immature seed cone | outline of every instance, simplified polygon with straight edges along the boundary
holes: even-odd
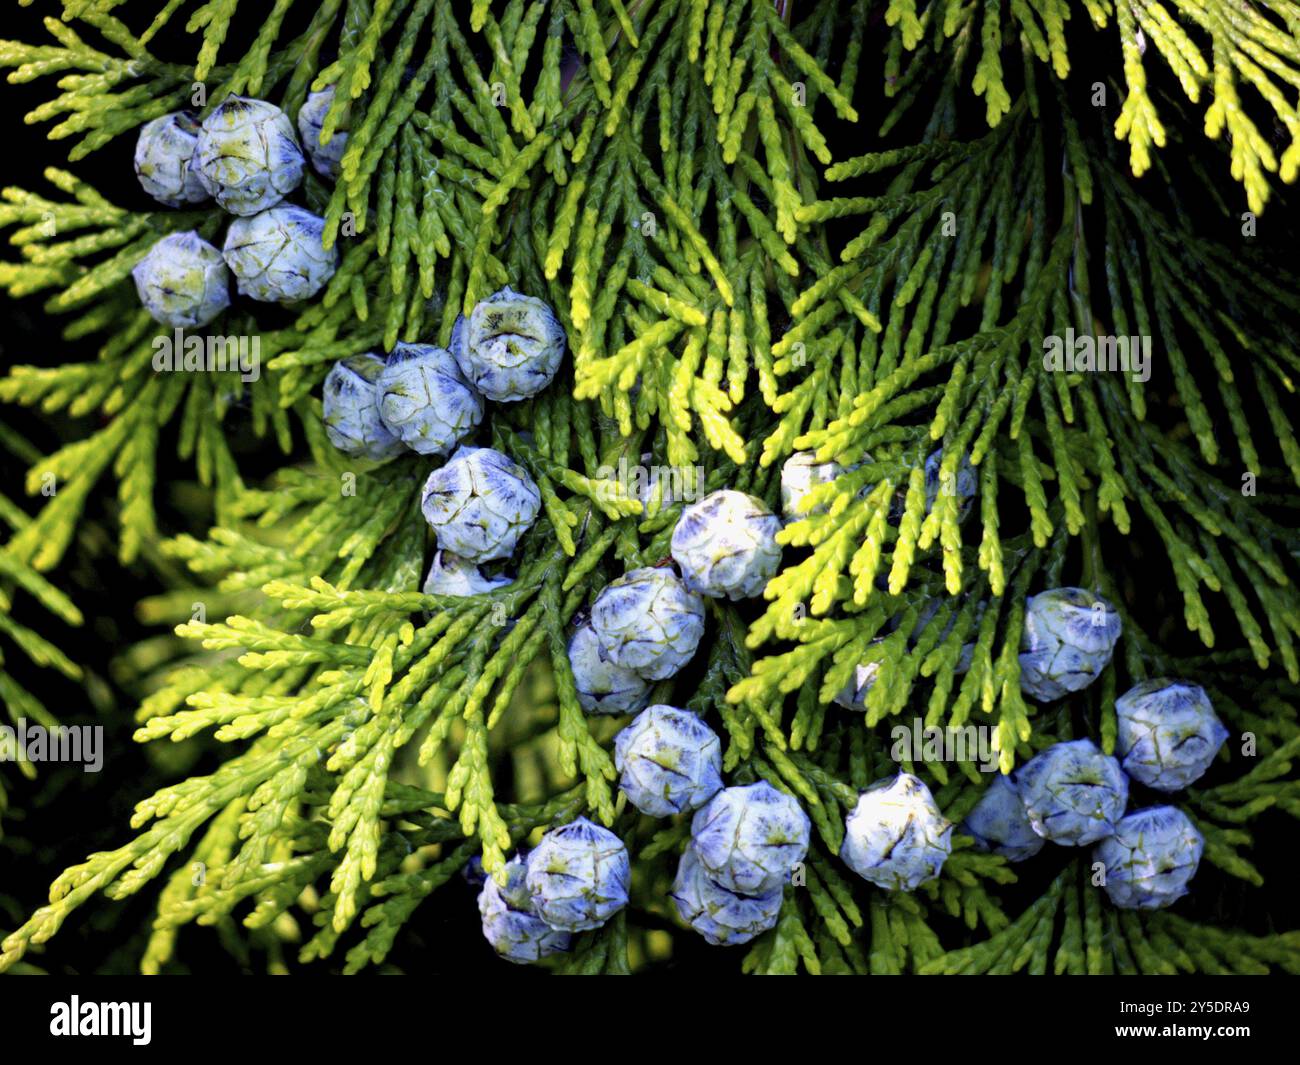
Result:
[[[1187,893],[1187,885],[1195,874],[1204,848],[1204,838],[1184,812],[1172,806],[1160,806],[1135,812],[1120,820],[1113,835],[1101,842],[1094,851],[1094,860],[1104,866],[1106,891],[1113,904],[1124,909],[1155,909],[1167,907]]]
[[[573,822],[545,833],[537,848],[528,856],[527,885],[537,915],[552,928],[576,932],[598,927],[626,905],[630,878],[630,864],[627,850],[622,841],[610,831],[582,817]]]
[[[695,814],[692,824],[692,845],[711,879],[727,890],[746,895],[762,895],[781,888],[790,880],[793,867],[804,860],[809,845],[811,822],[796,800],[763,781],[751,785],[725,788]]]
[[[782,512],[788,522],[799,521],[810,515],[800,510],[800,505],[807,494],[815,487],[836,480],[844,471],[840,464],[832,460],[819,463],[813,451],[795,452],[782,466],[780,483],[781,489]],[[822,506],[818,511],[826,509]]]
[[[597,638],[590,624],[583,624],[576,629],[568,644],[568,653],[579,703],[586,713],[615,715],[634,712],[644,705],[650,686],[640,675],[613,662],[601,649]]]
[[[1167,679],[1154,679],[1136,685],[1117,699],[1115,704],[1118,722],[1117,753],[1126,774],[1152,789],[1169,792],[1186,788],[1206,772],[1228,735],[1228,731],[1216,715],[1203,687],[1187,681]]]
[[[1078,846],[1095,842],[1112,834],[1125,808],[1128,797],[1128,781],[1115,758],[1104,755],[1091,739],[1082,739],[1056,744],[1039,753],[1016,772],[1015,783],[1033,830],[1044,838],[1061,845]]]
[[[978,493],[978,478],[967,456],[963,455],[949,483],[944,484],[941,475],[941,468],[944,452],[940,449],[933,452],[927,457],[924,468],[926,496],[926,508],[927,514],[932,509],[941,491],[946,490],[958,496],[959,520],[964,520],[970,512],[974,499]]]
[[[141,303],[156,321],[172,327],[195,328],[207,325],[229,305],[228,273],[220,253],[194,231],[170,234],[160,239],[131,271]]]
[[[265,101],[231,95],[209,114],[200,128],[192,165],[203,185],[223,209],[235,215],[250,216],[274,206],[299,185],[303,176],[304,158],[298,146],[291,121],[279,108]]]
[[[304,209],[291,205],[281,205],[249,217],[235,219],[229,227],[223,251],[225,261],[237,278],[240,294],[265,302],[295,302],[313,297],[329,280],[337,268],[337,248],[324,249],[323,240],[324,220]]]
[[[467,379],[488,399],[499,402],[513,402],[528,398],[543,390],[554,378],[565,352],[566,342],[564,331],[550,306],[543,301],[505,287],[477,304],[467,320],[458,320],[453,329],[451,350]]]
[[[1020,661],[1022,691],[1037,701],[1050,702],[1087,687],[1110,662],[1122,626],[1119,614],[1105,599],[1081,588],[1066,587],[1045,591],[1027,599]]]
[[[676,674],[693,656],[704,631],[704,608],[702,599],[691,591],[667,568],[646,568],[634,569],[611,583],[599,594],[592,608],[592,627],[604,655],[613,662],[649,680],[661,680]]]
[[[506,577],[485,577],[474,563],[459,557],[448,551],[438,550],[435,555],[421,590],[426,594],[465,597],[481,594],[512,584],[511,579]]]
[[[335,87],[331,85],[321,91],[310,93],[298,112],[297,125],[302,144],[314,168],[321,177],[332,180],[337,178],[348,140],[348,133],[342,129],[336,129],[327,144],[321,142],[322,125],[335,96]]]
[[[716,882],[701,863],[694,847],[688,845],[680,860],[671,895],[680,917],[712,945],[734,946],[747,942],[776,925],[783,897],[783,890],[780,886],[760,895],[746,895],[730,891]]]
[[[405,448],[383,423],[379,415],[375,385],[384,362],[370,353],[347,358],[336,362],[326,377],[323,388],[323,418],[327,437],[337,449],[349,455],[380,461],[401,453]]]
[[[378,380],[379,409],[386,426],[411,449],[421,454],[445,455],[481,422],[483,407],[480,396],[466,380],[449,352],[433,345],[398,342],[393,349]]]
[[[209,198],[208,191],[191,165],[197,143],[199,127],[193,116],[185,112],[174,112],[152,120],[141,127],[134,155],[134,170],[145,192],[161,203],[173,207],[200,202]]]
[[[478,899],[483,935],[501,957],[515,964],[528,964],[570,948],[572,938],[570,932],[552,928],[538,917],[526,884],[527,864],[517,856],[506,865],[506,885],[502,888],[491,876],[484,879]]]
[[[430,475],[423,490],[422,507],[425,518],[434,529],[440,547],[475,563],[510,557],[520,538],[534,522],[541,506],[540,492],[526,471],[501,452],[492,449],[461,446],[445,465]]]
[[[951,850],[951,823],[943,817],[928,788],[919,778],[907,773],[900,773],[893,778],[880,782],[861,794],[855,807],[845,822],[845,836],[839,855],[852,870],[873,884],[890,891],[910,891],[938,875]]]
[[[615,766],[621,772],[620,787],[632,805],[643,813],[656,817],[666,817],[700,807],[721,789],[721,751],[719,738],[698,716],[688,711],[657,703],[642,711],[615,739]]]
[[[758,595],[780,566],[781,548],[774,538],[781,528],[781,521],[759,499],[737,491],[719,490],[683,510],[671,538],[671,553],[681,570],[684,582],[690,590],[714,598],[742,599]]]
[[[963,833],[973,838],[978,849],[998,854],[1013,862],[1023,861],[1038,853],[1046,843],[1045,839],[1034,831],[1014,783],[1007,776],[997,775],[960,827]]]

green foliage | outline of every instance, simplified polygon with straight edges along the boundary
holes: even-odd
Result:
[[[154,324],[139,307],[127,273],[162,233],[191,227],[215,239],[219,211],[135,211],[112,204],[67,170],[46,171],[58,198],[7,188],[0,219],[17,254],[0,275],[11,296],[43,295],[69,341],[98,338],[94,361],[10,368],[0,398],[64,417],[99,413],[99,427],[48,457],[27,453],[29,493],[51,477],[59,489],[33,518],[0,498],[12,535],[0,558],[0,594],[19,587],[69,623],[79,616],[47,579],[111,468],[125,564],[159,538],[157,450],[173,446],[215,495],[213,528],[163,544],[193,575],[198,603],[245,595],[240,613],[180,624],[196,653],[158,680],[138,712],[140,741],[212,736],[221,764],[139,802],[131,840],[61,874],[44,905],[0,947],[0,969],[15,964],[98,893],[120,899],[163,880],[144,970],[168,966],[180,927],[239,920],[352,971],[384,961],[411,914],[477,852],[489,874],[541,828],[586,812],[626,839],[637,871],[632,910],[579,942],[562,971],[625,973],[669,955],[671,873],[687,834],[626,810],[614,784],[609,722],[582,715],[565,651],[570,622],[623,569],[662,560],[681,504],[610,488],[601,471],[644,454],[778,503],[778,466],[797,449],[845,467],[781,533],[786,562],[755,609],[714,603],[692,686],[665,681],[654,697],[692,707],[717,724],[731,783],[764,778],[800,799],[816,829],[803,883],[788,888],[778,925],[743,954],[749,973],[1298,971],[1297,932],[1258,937],[1173,915],[1115,912],[1074,861],[1019,912],[1008,910],[1009,865],[959,845],[938,879],[912,895],[886,895],[847,875],[836,856],[857,791],[896,769],[888,738],[895,723],[993,729],[1003,773],[1052,741],[1091,733],[1112,748],[1117,680],[1179,673],[1204,683],[1234,735],[1252,734],[1260,757],[1224,756],[1233,779],[1179,798],[1207,836],[1206,865],[1258,886],[1250,826],[1267,808],[1299,816],[1300,685],[1295,404],[1297,284],[1249,247],[1209,237],[1189,202],[1244,200],[1258,214],[1300,163],[1296,11],[1286,3],[1245,10],[1213,0],[1134,4],[1065,0],[935,4],[742,0],[476,0],[467,13],[433,0],[328,0],[315,6],[168,3],[150,23],[141,3],[66,1],[51,45],[0,43],[13,82],[55,74],[60,94],[28,117],[75,141],[73,163],[204,91],[205,109],[234,91],[268,97],[293,114],[309,90],[336,89],[324,134],[349,133],[339,181],[304,189],[342,258],[329,286],[271,330],[236,308],[212,330],[260,337],[264,373],[256,380],[151,372]],[[373,469],[343,458],[325,441],[313,392],[334,360],[407,340],[446,343],[456,316],[505,282],[550,301],[567,331],[571,354],[552,389],[488,414],[492,442],[527,467],[542,492],[543,516],[522,542],[509,586],[464,600],[418,593],[428,538],[417,500],[428,463],[410,455]],[[1101,682],[1060,708],[1024,700],[1018,667],[1026,595],[1064,583],[1094,587],[1119,606],[1126,631]],[[1044,337],[1156,336],[1152,380],[1043,369]],[[1194,188],[1180,191],[1153,150],[1196,121],[1150,68],[1167,68],[1188,103],[1207,90],[1206,134],[1230,134],[1226,152],[1190,133],[1168,148]],[[916,763],[950,819],[969,811],[984,783],[971,764]],[[952,490],[927,507],[923,460],[941,447],[941,486],[970,458],[981,492],[965,527]],[[1112,124],[1068,55],[1113,52],[1119,65],[1096,80],[1121,106]],[[194,62],[162,62],[149,45],[186,8]],[[859,664],[881,663],[862,716],[830,704]],[[236,435],[286,456],[267,481],[241,471]],[[5,635],[43,664],[75,668],[4,613]],[[1148,632],[1151,588],[1174,623]],[[1279,153],[1259,128],[1274,118],[1290,143]],[[0,674],[10,712],[35,714]]]

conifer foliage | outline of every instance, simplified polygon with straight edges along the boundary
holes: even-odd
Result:
[[[504,890],[509,860],[553,827],[586,817],[625,842],[632,868],[629,906],[542,965],[585,974],[652,968],[700,942],[669,898],[692,818],[644,816],[621,794],[612,744],[623,718],[584,713],[569,657],[570,638],[612,580],[669,559],[683,494],[628,483],[611,469],[699,470],[702,491],[741,491],[782,513],[782,467],[797,452],[828,470],[786,514],[779,567],[756,599],[707,599],[704,637],[686,669],[651,684],[644,702],[692,709],[718,734],[727,785],[771,784],[807,812],[812,840],[770,929],[732,953],[745,973],[1300,972],[1300,922],[1276,908],[1251,929],[1224,920],[1212,900],[1232,880],[1263,893],[1260,859],[1300,816],[1300,444],[1296,432],[1300,288],[1269,250],[1293,242],[1286,200],[1300,164],[1300,7],[1283,0],[584,0],[167,0],[64,0],[43,41],[0,41],[10,83],[40,82],[46,100],[25,118],[48,129],[47,186],[3,190],[0,283],[13,299],[34,298],[67,342],[96,346],[93,358],[7,367],[0,398],[89,428],[51,455],[3,435],[27,466],[27,508],[0,495],[0,647],[77,678],[77,665],[7,611],[20,594],[71,625],[82,616],[56,583],[82,522],[111,513],[121,566],[147,566],[162,545],[187,652],[149,680],[135,738],[147,744],[206,737],[216,768],[140,797],[122,843],[60,873],[24,925],[0,929],[0,970],[28,958],[83,910],[141,892],[157,900],[142,970],[164,971],[184,949],[180,929],[231,921],[296,944],[298,962],[352,973],[383,962],[425,906],[479,921],[461,874],[476,859]],[[839,858],[860,793],[904,770],[958,826],[994,779],[975,763],[896,751],[895,727],[984,728],[1003,775],[1063,740],[1117,750],[1117,696],[1162,676],[1201,686],[1230,737],[1205,776],[1168,797],[1205,841],[1199,874],[1173,909],[1119,909],[1096,884],[1092,849],[1053,847],[1015,865],[956,831],[941,870],[910,891],[869,884]],[[215,203],[113,202],[94,188],[96,154],[180,109],[201,120],[233,95],[272,102],[291,118],[326,89],[319,139],[338,162],[308,170],[292,200],[320,218],[338,267],[315,295],[280,307],[239,297],[200,333],[259,339],[260,374],[157,371],[158,324],[141,303],[130,272],[164,235],[192,231],[219,248],[230,219]],[[420,493],[438,455],[359,459],[332,447],[322,422],[322,381],[339,360],[421,343],[450,347],[457,318],[506,285],[553,307],[568,344],[554,381],[529,399],[487,403],[473,441],[508,455],[536,485],[541,510],[496,581],[465,597],[421,591],[435,549]],[[1123,633],[1095,684],[1047,700],[1027,696],[1020,663],[1031,595],[1076,585],[1112,604]],[[213,526],[201,537],[166,528],[158,472],[163,451],[212,493]],[[0,670],[0,693],[12,718],[46,713]],[[237,436],[278,469],[245,467]],[[1103,369],[1122,340],[1132,365]]]

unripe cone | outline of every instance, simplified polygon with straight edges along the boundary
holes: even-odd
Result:
[[[1166,907],[1187,893],[1187,885],[1195,874],[1204,848],[1204,838],[1184,812],[1172,806],[1160,806],[1135,812],[1120,820],[1113,835],[1101,842],[1094,851],[1094,860],[1104,866],[1106,891],[1113,905],[1127,909],[1154,909]]]
[[[650,680],[664,679],[678,672],[694,654],[704,630],[704,606],[700,597],[687,589],[681,580],[666,568],[639,568],[631,571],[608,585],[599,595],[592,609],[592,627],[604,654],[616,664]]]
[[[781,548],[774,538],[781,528],[781,521],[757,498],[733,490],[720,490],[685,508],[674,530],[671,541],[671,553],[681,570],[684,583],[692,591],[715,598],[741,599],[758,595],[780,566]]]
[[[502,453],[492,449],[461,446],[445,465],[430,475],[423,490],[422,507],[425,518],[434,529],[440,547],[475,563],[510,557],[519,539],[533,523],[541,506],[540,494],[528,473]]]
[[[845,837],[839,854],[847,865],[865,879],[889,891],[910,891],[938,875],[951,850],[951,823],[944,818],[925,784],[919,778],[907,773],[900,774],[877,784],[860,795],[857,804],[845,822]]]
[[[1169,792],[1188,787],[1206,772],[1228,735],[1203,688],[1185,680],[1154,679],[1136,685],[1116,700],[1118,731],[1116,752],[1126,773],[1135,780],[1157,790]]]
[[[692,824],[692,844],[711,879],[727,890],[745,895],[761,895],[779,889],[790,880],[792,868],[806,856],[810,838],[811,822],[796,800],[764,781],[752,785],[725,788],[695,814]]]
[[[279,108],[265,101],[231,95],[227,98],[202,122],[192,164],[201,182],[222,208],[235,215],[251,216],[274,206],[299,185],[303,177],[304,160],[289,119]]]
[[[527,885],[535,909],[539,917],[553,928],[571,931],[580,931],[598,927],[627,904],[630,866],[627,850],[622,841],[611,832],[582,817],[573,822],[547,832],[528,858]]]
[[[506,865],[506,883],[503,888],[491,877],[485,877],[478,899],[483,935],[501,957],[515,964],[529,964],[549,955],[569,950],[572,936],[569,932],[551,928],[537,916],[526,883],[527,865],[517,856]]]
[[[657,817],[666,817],[699,807],[721,789],[721,748],[717,735],[694,713],[658,703],[649,707],[615,738],[615,766],[621,772],[620,787],[631,803],[643,813]]]
[[[1034,831],[1048,840],[1062,845],[1077,846],[1095,842],[1113,833],[1127,803],[1128,781],[1115,758],[1104,755],[1090,738],[1055,744],[1038,754],[1017,771],[1015,783]]]

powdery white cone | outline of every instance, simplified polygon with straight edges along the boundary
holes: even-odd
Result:
[[[490,876],[484,880],[478,899],[483,935],[501,957],[516,964],[529,964],[549,955],[569,950],[572,937],[568,931],[553,929],[537,916],[526,884],[527,864],[517,856],[506,865],[506,884],[503,888]]]
[[[680,860],[671,895],[680,917],[712,945],[734,946],[745,943],[777,924],[783,897],[783,890],[779,886],[764,894],[746,895],[727,890],[710,877],[693,846],[688,846]]]
[[[1095,842],[1112,834],[1125,808],[1128,797],[1128,781],[1115,758],[1105,755],[1090,738],[1056,744],[1041,752],[1019,769],[1015,775],[1015,783],[1034,833],[1060,845],[1079,846]]]
[[[805,513],[800,511],[799,506],[806,495],[815,487],[835,480],[844,472],[842,466],[833,460],[819,463],[812,451],[795,452],[782,466],[780,484],[781,490],[782,512],[788,521],[798,521],[808,517],[811,512]]]
[[[489,592],[512,583],[511,579],[506,577],[484,577],[476,565],[448,551],[438,550],[435,555],[422,589],[425,594],[467,597]]]
[[[841,859],[858,875],[885,890],[910,891],[938,875],[951,850],[952,823],[944,818],[925,783],[909,773],[900,773],[893,778],[879,783],[862,793],[845,823],[846,833],[840,852]]]
[[[603,588],[593,605],[591,624],[602,651],[614,663],[649,680],[661,680],[676,674],[693,656],[704,631],[704,602],[668,569],[647,567],[633,570]]]
[[[300,108],[297,117],[297,125],[302,144],[314,168],[322,177],[333,180],[339,175],[341,161],[348,143],[348,132],[337,128],[326,145],[320,140],[324,120],[334,98],[335,89],[332,85],[320,91],[310,93]]]
[[[551,307],[540,299],[520,294],[507,286],[477,304],[463,326],[459,321],[453,329],[452,352],[466,377],[486,398],[500,402],[514,402],[533,396],[549,385],[557,372],[566,347],[565,334]]]
[[[570,931],[581,931],[599,927],[627,903],[630,877],[630,863],[625,844],[611,832],[582,817],[569,824],[549,831],[528,857],[527,886],[537,915],[552,928]]]
[[[689,590],[714,598],[743,599],[759,594],[779,568],[782,550],[775,537],[782,524],[761,500],[741,492],[725,489],[714,492],[683,510],[672,535],[670,549]]]
[[[206,200],[210,195],[191,165],[197,143],[199,126],[194,117],[185,112],[174,112],[152,120],[141,127],[134,154],[134,169],[144,191],[154,199],[168,206],[174,207]]]
[[[1113,904],[1124,909],[1155,909],[1167,907],[1187,893],[1187,886],[1197,870],[1204,847],[1204,838],[1183,811],[1171,806],[1160,806],[1134,812],[1120,820],[1113,835],[1101,842],[1094,851],[1094,861],[1103,863],[1105,871],[1105,889]]]
[[[237,278],[239,292],[256,300],[268,302],[294,302],[312,297],[329,281],[337,267],[337,248],[325,249],[323,243],[324,220],[305,209],[291,205],[282,205],[262,212],[250,218],[236,218],[229,227],[223,251],[225,261]]]
[[[461,446],[445,465],[431,474],[424,486],[421,505],[425,517],[436,533],[439,546],[475,563],[510,557],[520,538],[534,522],[541,505],[540,493],[528,473],[504,454],[493,449]]]
[[[1186,788],[1205,773],[1228,736],[1228,731],[1216,715],[1211,702],[1203,688],[1186,680],[1154,679],[1136,685],[1116,700],[1118,731],[1116,751],[1125,772],[1132,778],[1153,789],[1168,792]]]
[[[974,499],[978,492],[978,478],[967,456],[963,455],[948,487],[958,497],[959,519],[964,521],[971,509]],[[931,511],[942,487],[940,472],[944,452],[940,449],[928,455],[925,464],[926,512]]]
[[[219,251],[193,231],[169,234],[158,241],[131,271],[141,303],[156,321],[172,327],[191,328],[207,325],[229,305],[228,272]]]
[[[692,824],[692,844],[709,876],[726,890],[747,895],[762,895],[781,888],[790,879],[792,868],[806,857],[810,836],[811,822],[796,800],[763,781],[747,786],[725,788],[695,814]]]
[[[630,802],[643,813],[656,817],[666,817],[700,807],[722,788],[720,743],[716,734],[695,713],[657,703],[642,711],[615,739],[615,766],[621,773],[620,786]]]
[[[883,662],[876,661],[859,664],[845,686],[831,701],[835,704],[854,711],[864,711],[867,696],[879,678]],[[963,645],[953,675],[961,675],[969,670],[973,657],[974,643]],[[920,624],[913,635],[919,639],[936,610],[929,608],[929,618],[923,612]],[[946,625],[940,640],[945,639],[955,621],[955,615]],[[871,644],[883,643],[884,637],[872,639]]]
[[[329,371],[323,386],[323,419],[328,439],[338,449],[346,454],[378,461],[400,454],[405,448],[383,423],[379,415],[376,390],[376,382],[384,364],[382,360],[370,353],[339,360]]]
[[[1109,663],[1122,628],[1120,616],[1108,601],[1085,589],[1066,587],[1045,591],[1027,599],[1020,660],[1022,692],[1040,702],[1050,702],[1087,687]]]
[[[835,704],[854,711],[864,711],[866,698],[878,679],[883,662],[870,662],[856,666],[853,675],[843,689],[832,700]],[[882,641],[873,639],[874,644]]]
[[[481,397],[466,380],[449,352],[433,345],[398,342],[388,357],[378,382],[379,410],[385,424],[411,449],[421,454],[445,455],[482,420],[483,408]]]
[[[230,95],[201,124],[192,165],[203,185],[223,209],[235,215],[250,216],[274,206],[299,185],[303,177],[304,158],[295,137],[292,123],[284,112],[269,102]]]
[[[1038,853],[1047,841],[1033,830],[1018,792],[1010,778],[998,774],[961,826],[961,831],[973,839],[978,849],[998,854],[1013,862],[1023,861]]]
[[[595,714],[622,714],[634,712],[644,704],[649,691],[650,684],[635,672],[617,665],[603,653],[598,640],[590,624],[583,624],[576,629],[568,644],[568,653],[579,702],[585,712]]]

